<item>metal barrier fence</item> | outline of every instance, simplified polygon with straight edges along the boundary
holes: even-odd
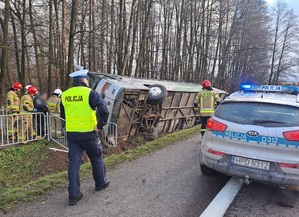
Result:
[[[0,110],[0,115],[6,115],[6,110],[4,106],[2,106]]]
[[[5,114],[5,109],[0,110],[0,148],[12,146],[18,144],[25,144],[29,142],[44,139],[51,140],[55,142],[68,151],[67,139],[67,135],[65,131],[65,120],[59,116],[54,114],[35,113],[25,114]],[[117,124],[109,122],[99,133],[103,145],[111,147],[117,147],[117,139],[118,135],[117,130]]]
[[[54,114],[49,114],[48,117],[48,135],[49,140],[51,140],[55,142],[65,149],[68,150],[67,140],[67,136],[65,130],[65,120],[59,116]]]
[[[54,141],[65,149],[68,150],[67,137],[65,130],[65,120],[58,116],[59,115],[50,114],[48,115],[49,131],[49,136],[50,140]],[[117,124],[108,122],[104,127],[99,133],[101,140],[102,144],[111,147],[116,147],[117,145]]]
[[[1,140],[0,148],[15,145],[21,143],[25,144],[29,142],[47,138],[47,119],[45,114],[41,113],[29,113],[27,114],[16,114],[0,115],[0,142]]]
[[[1,107],[0,111],[0,115],[6,115],[6,111],[4,107]],[[2,130],[4,130],[5,126],[3,122],[0,120],[0,129],[4,129]],[[1,130],[1,135],[2,133],[3,132],[4,133],[7,131],[3,131]]]

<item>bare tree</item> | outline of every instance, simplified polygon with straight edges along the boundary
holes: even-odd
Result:
[[[10,2],[9,0],[5,0],[4,17],[4,19],[3,20],[0,16],[0,22],[2,30],[2,37],[3,35],[1,50],[1,60],[0,81],[2,85],[3,83],[5,78],[8,73],[8,68],[7,70],[8,63],[7,65],[8,57],[8,40],[9,34],[8,36],[9,27],[10,7]],[[0,96],[3,96],[4,94],[3,92],[4,90],[5,89],[1,88]]]
[[[77,0],[72,0],[71,16],[70,20],[70,24],[69,41],[68,57],[68,61],[67,70],[68,72],[72,72],[74,67],[74,47],[76,28],[77,10]],[[69,83],[69,77],[67,77],[67,81],[66,84],[68,87]]]
[[[268,81],[269,84],[277,84],[281,76],[285,74],[291,74],[293,68],[296,64],[295,60],[296,56],[295,52],[293,49],[298,41],[298,25],[297,27],[298,18],[294,14],[292,10],[288,8],[288,5],[283,1],[279,0],[276,4],[274,8],[272,8],[272,14],[275,18],[273,33],[273,41],[271,55],[271,62],[270,73]]]
[[[19,80],[24,84],[31,83],[37,85],[41,90],[50,92],[57,87],[66,88],[70,81],[67,74],[73,71],[75,64],[80,64],[92,71],[97,71],[128,76],[163,79],[179,81],[190,81],[198,83],[205,79],[210,79],[215,86],[230,91],[236,90],[242,82],[262,83],[267,82],[273,84],[278,83],[284,78],[293,74],[299,64],[299,53],[295,49],[298,45],[298,19],[282,0],[273,8],[268,8],[264,0],[175,0],[103,0],[97,1],[59,0],[0,0],[0,53],[1,57],[0,82],[5,83],[1,88],[1,93],[3,97],[5,87],[9,86],[12,81]]]

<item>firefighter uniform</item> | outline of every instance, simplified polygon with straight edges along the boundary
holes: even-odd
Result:
[[[32,115],[28,115],[34,111],[33,96],[28,93],[21,97],[21,109],[20,114],[24,114],[20,123],[21,125],[18,135],[19,140],[21,141],[25,141],[29,139],[33,139],[36,137],[36,133],[33,127],[33,122]],[[28,135],[28,139],[27,137]]]
[[[6,102],[6,108],[9,115],[14,114],[18,114],[20,111],[20,99],[16,91],[15,90],[11,90],[7,93]],[[7,121],[8,127],[7,125],[8,132],[7,132],[9,137],[14,137],[17,132],[17,130],[15,124],[18,118],[18,116],[9,116],[8,118],[7,116]]]
[[[108,186],[110,180],[106,178],[106,170],[102,155],[102,146],[98,134],[95,129],[101,129],[106,123],[109,115],[106,103],[100,95],[95,91],[87,87],[88,83],[86,79],[88,70],[80,70],[69,75],[73,78],[73,86],[64,92],[62,93],[61,102],[61,117],[66,120],[66,129],[69,149],[68,158],[69,156],[68,175],[69,185],[68,189],[69,195],[69,204],[73,205],[83,197],[83,195],[80,190],[79,173],[82,157],[85,150],[90,159],[92,166],[93,177],[95,181],[95,190],[98,191]]]
[[[52,95],[47,101],[48,108],[50,113],[56,114],[60,114],[60,102],[61,102],[60,98],[56,95]]]
[[[50,113],[54,114],[59,116],[60,112],[60,106],[61,98],[56,95],[52,95],[47,101],[48,108]],[[64,124],[61,120],[55,119],[52,120],[53,123],[52,128],[54,127],[55,130],[51,132],[53,133],[55,138],[61,137],[64,138]]]
[[[203,91],[199,92],[196,96],[194,103],[195,107],[195,110],[198,111],[199,109],[199,113],[201,122],[201,132],[202,136],[203,136],[206,130],[206,124],[209,118],[214,114],[215,108],[215,103],[219,103],[220,101],[220,99],[217,93],[216,94],[210,86],[206,87],[205,87]],[[199,104],[199,108],[198,106]]]

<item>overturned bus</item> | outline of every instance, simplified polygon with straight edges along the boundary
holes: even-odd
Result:
[[[118,141],[125,141],[134,136],[140,132],[147,132],[155,137],[162,133],[169,133],[194,126],[197,115],[194,111],[193,104],[197,93],[202,90],[200,84],[178,82],[164,81],[123,77],[116,75],[112,75],[95,73],[89,72],[89,79],[90,87],[100,93],[107,103],[109,114],[108,124],[104,129],[106,141],[104,143],[111,146],[116,146]],[[214,89],[220,96],[223,99],[227,93],[224,91],[214,88]]]

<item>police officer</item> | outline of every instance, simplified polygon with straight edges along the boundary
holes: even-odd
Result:
[[[80,189],[79,172],[84,149],[91,161],[93,176],[95,183],[95,191],[99,191],[105,188],[109,185],[109,179],[106,178],[106,170],[102,155],[102,146],[97,132],[106,124],[109,114],[106,103],[100,95],[95,91],[88,88],[87,71],[82,69],[72,73],[70,75],[73,79],[73,87],[70,88],[62,93],[61,113],[61,117],[66,120],[66,128],[69,150],[68,157],[69,155],[68,175],[69,185],[68,189],[69,195],[69,205],[75,205],[80,200],[82,199],[83,195]]]
[[[21,109],[20,113],[23,114],[22,119],[22,129],[21,127],[18,137],[20,138],[18,139],[24,142],[22,143],[26,143],[25,139],[33,139],[37,138],[36,135],[36,133],[33,127],[33,124],[32,115],[29,115],[29,114],[34,112],[34,105],[33,100],[34,96],[38,93],[38,89],[34,86],[30,86],[27,91],[27,92],[21,99]],[[30,136],[29,137],[29,138],[26,137]]]
[[[19,82],[14,82],[10,90],[7,94],[6,101],[6,105],[7,113],[10,114],[18,114],[20,111],[20,101],[19,94],[22,88],[23,88],[21,83]],[[9,116],[8,119],[8,135],[10,139],[14,138],[16,133],[17,133],[14,124],[17,118],[16,116]]]
[[[203,136],[206,130],[206,124],[208,119],[214,114],[215,108],[215,103],[218,105],[220,103],[220,99],[218,95],[214,92],[210,81],[206,80],[202,82],[202,87],[203,91],[199,92],[196,96],[194,103],[194,107],[195,111],[199,112],[201,123],[201,135]]]
[[[47,101],[48,108],[50,113],[57,114],[61,113],[60,112],[60,106],[62,91],[58,88],[59,89],[55,89],[52,95]]]

